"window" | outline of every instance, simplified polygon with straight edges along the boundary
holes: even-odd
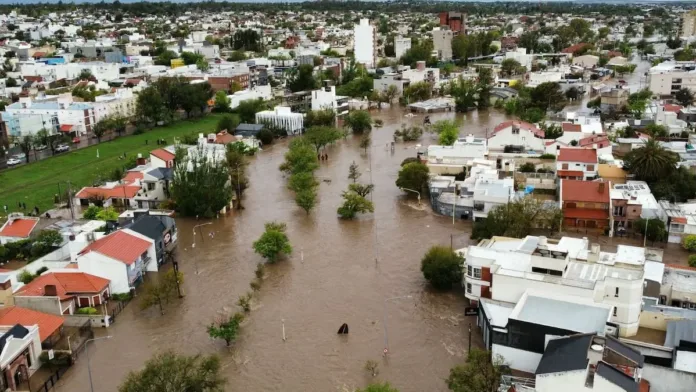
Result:
[[[615,297],[619,297],[619,289],[617,286],[615,289],[615,293],[614,295]]]
[[[481,269],[479,268],[474,268],[473,271],[473,277],[477,279],[481,279]]]
[[[562,166],[562,170],[568,170],[568,165],[567,163],[563,163]]]
[[[617,307],[614,307],[613,310],[613,316],[616,317],[617,315]]]
[[[587,165],[587,166],[586,170],[589,171],[593,171],[595,170],[594,165]]]
[[[472,292],[472,287],[471,283],[467,283],[466,286],[466,290],[467,294],[471,294]]]
[[[156,185],[155,183],[148,183],[148,187],[146,188],[151,191],[155,189]]]
[[[470,266],[467,266],[467,276],[472,276],[472,266],[468,265]]]

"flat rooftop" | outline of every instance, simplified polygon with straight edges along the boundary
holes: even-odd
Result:
[[[509,318],[534,324],[538,324],[581,333],[603,333],[610,316],[612,307],[608,305],[598,304],[583,298],[571,296],[560,296],[551,292],[534,291],[528,290],[518,302]]]

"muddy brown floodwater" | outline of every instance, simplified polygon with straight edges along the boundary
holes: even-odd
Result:
[[[248,168],[251,186],[244,195],[245,210],[215,220],[208,227],[215,235],[192,248],[192,226],[199,222],[178,218],[180,267],[185,275],[185,298],[168,304],[163,317],[154,309],[141,311],[136,300],[129,305],[109,329],[96,331],[99,336],[112,335],[110,340],[99,340],[90,346],[94,391],[114,391],[129,371],[139,369],[154,353],[169,349],[188,354],[220,354],[224,374],[229,380],[226,391],[351,391],[374,380],[363,368],[368,359],[379,361],[379,380],[387,380],[403,392],[446,391],[444,380],[452,366],[464,361],[468,345],[468,324],[473,322],[473,346],[480,345],[474,317],[464,317],[466,302],[461,292],[441,293],[429,290],[419,269],[421,257],[431,245],[449,245],[453,233],[456,248],[467,245],[469,226],[432,213],[426,200],[421,208],[394,186],[401,160],[416,155],[415,143],[397,144],[394,153],[385,148],[402,122],[422,123],[423,115],[407,118],[400,109],[392,109],[374,113],[374,117],[383,119],[386,126],[373,130],[371,159],[359,147],[359,138],[350,136],[328,148],[329,162],[323,162],[316,175],[331,182],[320,182],[318,206],[309,216],[297,206],[278,167],[287,149],[287,141],[278,142],[256,156]],[[207,336],[206,327],[220,313],[237,311],[237,297],[247,292],[260,257],[251,250],[252,243],[262,232],[265,221],[286,221],[294,255],[267,268],[267,275],[239,338],[230,350]],[[374,193],[375,212],[350,222],[337,219],[336,211],[348,182],[348,167],[354,160],[362,170],[361,182],[377,184]],[[86,355],[81,356],[56,390],[63,392],[89,392]],[[496,111],[466,114],[463,133],[483,134],[507,117]],[[383,299],[409,295],[413,297],[387,302],[388,342],[391,354],[383,359]],[[336,333],[341,323],[349,323],[350,335],[339,337]],[[425,134],[419,143],[425,145],[437,142],[431,135]],[[455,114],[432,114],[433,121]],[[287,341],[282,341],[282,319],[285,324]]]

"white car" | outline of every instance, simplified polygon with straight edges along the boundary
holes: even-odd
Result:
[[[14,166],[22,163],[22,160],[12,157],[13,158],[9,158],[6,162],[8,166]]]
[[[26,159],[26,155],[23,153],[19,153],[11,156],[11,158],[17,159],[18,160],[22,160]]]
[[[35,149],[33,150],[40,151],[44,150],[48,147],[45,145],[39,145],[33,148]]]
[[[70,150],[70,147],[66,144],[61,144],[57,146],[55,151],[58,152],[65,152]]]

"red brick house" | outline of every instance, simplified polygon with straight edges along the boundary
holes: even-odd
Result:
[[[581,228],[601,229],[611,228],[611,204],[610,193],[611,183],[561,179],[560,182],[560,207],[563,213],[563,227],[568,228],[576,227]]]

